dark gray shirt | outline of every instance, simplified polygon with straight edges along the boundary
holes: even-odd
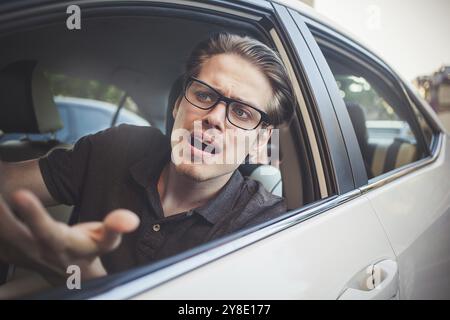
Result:
[[[149,263],[181,252],[208,241],[225,235],[237,230],[275,218],[286,211],[285,200],[266,191],[260,183],[253,180],[245,179],[237,169],[227,183],[214,198],[201,207],[165,218],[163,213],[157,188],[157,181],[164,166],[170,161],[171,151],[169,139],[156,128],[122,125],[80,139],[71,150],[56,149],[38,161],[47,188],[54,199],[64,204],[75,206],[73,216],[75,222],[100,221],[112,210],[119,208],[126,208],[138,214],[141,220],[140,226],[135,232],[125,235],[118,249],[101,258],[108,272],[116,272],[145,263]]]

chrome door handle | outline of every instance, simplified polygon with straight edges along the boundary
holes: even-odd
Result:
[[[398,267],[397,262],[390,260],[383,260],[368,267],[359,273],[348,283],[347,287],[338,298],[340,300],[360,300],[383,299],[385,300],[395,298],[398,293]]]

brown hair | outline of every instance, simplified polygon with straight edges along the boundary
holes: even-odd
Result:
[[[184,83],[191,76],[196,77],[200,72],[202,66],[205,61],[215,55],[222,54],[236,54],[245,59],[257,67],[268,79],[273,91],[273,96],[267,110],[272,125],[279,126],[290,121],[294,112],[295,103],[292,85],[288,76],[286,69],[277,53],[266,45],[257,40],[250,37],[227,33],[217,33],[199,43],[192,52],[186,64],[186,71],[184,77]]]

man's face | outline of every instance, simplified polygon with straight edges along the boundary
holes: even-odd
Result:
[[[213,109],[203,110],[194,106],[182,96],[178,107],[174,108],[173,115],[175,120],[172,135],[172,160],[177,171],[199,181],[204,181],[230,174],[242,163],[250,152],[255,153],[266,144],[270,136],[270,130],[262,129],[260,124],[255,130],[246,130],[236,127],[227,120],[225,103],[221,101]],[[249,62],[234,54],[220,54],[208,59],[203,65],[199,74],[196,78],[204,82],[225,96],[250,104],[262,111],[267,112],[267,107],[272,97],[272,89],[269,82],[262,72]],[[182,149],[190,152],[181,152],[181,161],[174,161],[174,153]],[[261,130],[265,131],[263,135],[258,136]]]

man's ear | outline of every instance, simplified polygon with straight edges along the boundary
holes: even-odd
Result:
[[[258,137],[255,143],[254,147],[257,148],[261,148],[266,146],[272,135],[272,133],[273,127],[271,126],[266,127],[268,128],[260,129],[258,133]]]
[[[175,104],[172,111],[173,118],[175,119],[178,112],[179,107],[181,100],[181,96],[179,96],[175,102]]]
[[[257,139],[255,141],[249,153],[249,156],[251,163],[268,163],[267,144],[270,139],[272,135],[272,131],[273,127],[269,125],[269,127],[262,129],[259,130]]]

